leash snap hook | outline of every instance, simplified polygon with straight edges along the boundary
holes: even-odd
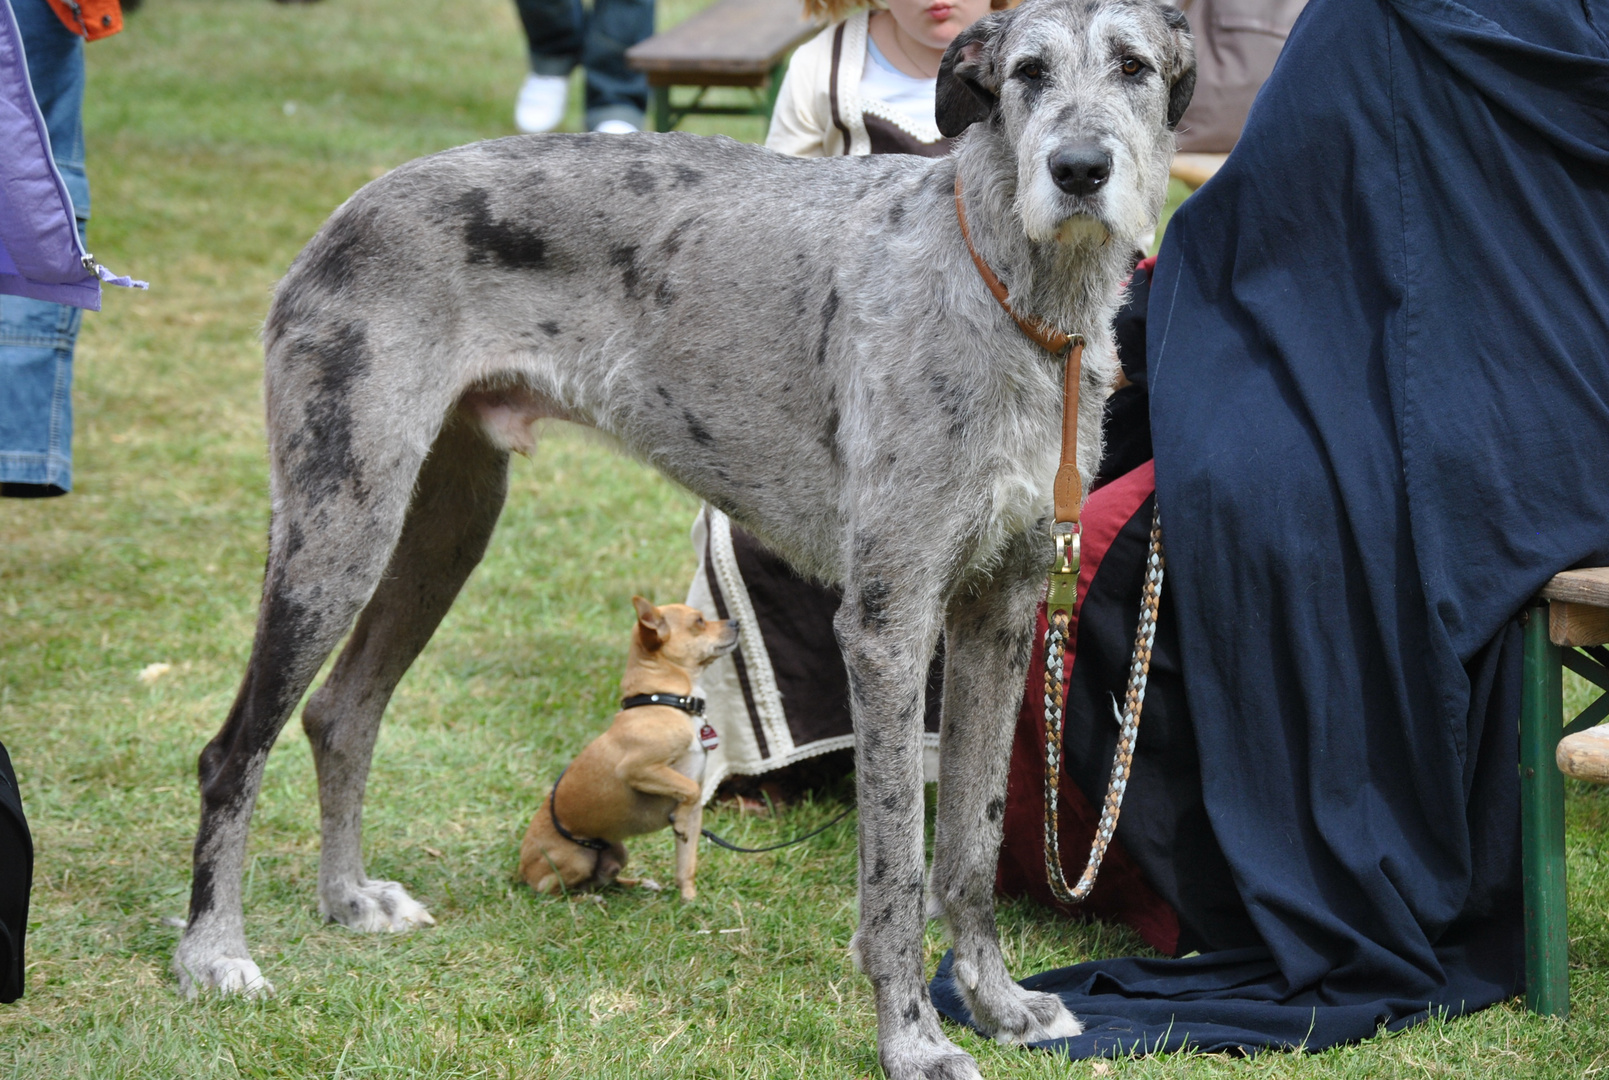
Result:
[[[1056,549],[1056,555],[1052,573],[1060,574],[1067,573],[1077,574],[1080,564],[1081,534],[1081,526],[1079,522],[1056,522],[1052,531]]]

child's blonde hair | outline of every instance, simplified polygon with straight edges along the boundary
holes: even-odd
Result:
[[[802,0],[806,18],[819,23],[833,24],[844,20],[862,7],[869,7],[873,10],[882,9],[882,5],[874,2],[869,5],[861,0]]]
[[[878,0],[803,0],[804,13],[809,20],[831,24],[840,22],[864,7],[874,11],[886,9],[886,5]],[[999,11],[1014,6],[1018,0],[990,0],[991,11]]]

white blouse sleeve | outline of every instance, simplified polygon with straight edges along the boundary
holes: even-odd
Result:
[[[828,156],[837,131],[833,129],[829,91],[833,26],[826,29],[794,52],[780,87],[765,145],[778,152],[795,156],[815,157]]]

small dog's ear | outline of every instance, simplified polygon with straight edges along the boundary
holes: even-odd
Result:
[[[638,632],[644,648],[651,652],[657,650],[668,637],[668,622],[654,605],[641,596],[633,596],[633,605],[638,615]]]
[[[987,119],[997,106],[1001,82],[994,63],[991,46],[1011,16],[1011,11],[1001,11],[985,16],[957,35],[946,49],[937,74],[935,97],[935,119],[941,134],[948,138],[955,138],[974,123]]]
[[[1167,113],[1167,124],[1170,130],[1176,128],[1183,116],[1193,96],[1197,75],[1197,66],[1192,33],[1184,12],[1172,6],[1162,5],[1162,14],[1174,36],[1176,61],[1168,75],[1169,87],[1169,101]]]

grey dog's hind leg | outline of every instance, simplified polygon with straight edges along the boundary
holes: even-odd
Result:
[[[361,821],[366,780],[383,713],[398,682],[430,638],[484,552],[503,505],[507,486],[508,454],[491,446],[476,426],[460,417],[450,418],[423,465],[402,532],[386,571],[326,682],[310,698],[303,712],[303,725],[313,749],[318,774],[322,827],[318,909],[325,918],[362,931],[398,931],[435,922],[399,883],[366,878],[361,853]]]
[[[396,544],[423,454],[406,447],[427,444],[445,409],[419,402],[411,415],[396,407],[365,409],[362,394],[342,397],[339,417],[296,394],[295,387],[275,393],[271,385],[270,413],[284,418],[270,442],[276,477],[265,581],[252,653],[240,690],[222,728],[200,755],[201,818],[195,843],[190,916],[173,963],[183,994],[209,989],[252,994],[270,990],[249,953],[244,935],[241,884],[248,828],[268,754],[283,725],[317,671],[373,592]],[[381,445],[386,435],[411,426],[427,433],[419,442],[393,439],[387,453],[354,450]]]
[[[922,953],[924,874],[924,816],[921,739],[925,679],[941,622],[941,602],[919,586],[902,592],[889,589],[894,571],[863,561],[848,584],[834,624],[848,670],[856,738],[855,752],[859,819],[859,924],[852,943],[853,954],[874,988],[880,1060],[890,1080],[968,1080],[978,1076],[974,1061],[945,1038],[928,994]],[[906,567],[907,581],[932,581],[941,575],[913,573]]]
[[[241,886],[248,827],[261,782],[265,760],[288,715],[378,579],[393,538],[377,534],[370,538],[371,565],[353,564],[363,546],[342,555],[356,570],[349,579],[323,581],[323,588],[299,589],[293,585],[308,563],[324,562],[331,553],[322,549],[319,530],[302,527],[282,512],[271,527],[269,563],[253,652],[240,690],[224,725],[200,756],[201,820],[196,839],[189,920],[174,961],[183,994],[214,988],[229,992],[259,993],[271,990],[252,961],[244,938]]]
[[[952,933],[956,981],[978,1025],[1002,1042],[1033,1042],[1078,1034],[1081,1025],[1054,995],[1025,991],[1011,979],[1000,952],[995,921],[993,895],[1002,826],[1011,741],[1033,643],[1036,609],[1044,578],[1044,542],[1021,537],[991,582],[976,592],[964,590],[953,599],[947,622],[938,807],[930,897]]]

